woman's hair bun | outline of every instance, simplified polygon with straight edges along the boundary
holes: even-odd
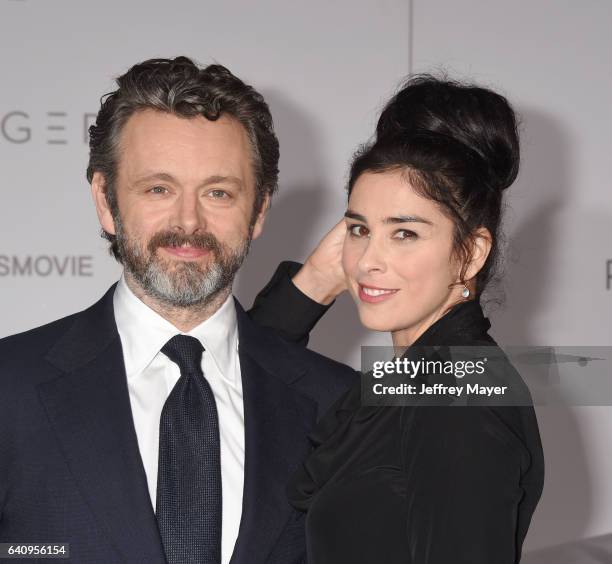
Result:
[[[486,88],[435,77],[431,75],[420,75],[410,78],[384,108],[377,125],[375,143],[385,144],[392,139],[403,139],[404,144],[417,144],[419,139],[438,139],[437,148],[443,152],[445,145],[454,156],[462,149],[470,177],[479,179],[486,189],[500,191],[510,186],[518,174],[520,159],[519,140],[516,115],[505,97]]]

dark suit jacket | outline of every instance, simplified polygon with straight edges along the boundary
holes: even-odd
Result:
[[[121,345],[113,316],[113,286],[99,302],[86,310],[25,333],[0,340],[0,542],[70,543],[71,561],[81,563],[163,563],[165,559],[148,490],[132,418]],[[304,517],[289,506],[285,493],[286,483],[309,449],[306,437],[320,414],[355,381],[352,369],[278,338],[272,332],[255,326],[236,301],[244,400],[245,426],[245,476],[242,518],[232,564],[290,564],[304,561]]]

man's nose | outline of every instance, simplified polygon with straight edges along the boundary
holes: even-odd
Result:
[[[190,234],[205,231],[206,227],[204,213],[197,193],[184,191],[177,198],[174,204],[171,225],[172,230]]]

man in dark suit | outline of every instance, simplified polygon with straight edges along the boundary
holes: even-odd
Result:
[[[0,342],[0,542],[49,544],[70,543],[70,561],[82,563],[178,563],[287,564],[305,561],[303,517],[289,507],[285,495],[286,482],[308,451],[307,435],[318,417],[355,379],[350,369],[278,338],[274,333],[256,326],[231,295],[232,282],[253,238],[260,234],[270,199],[277,186],[278,144],[267,105],[259,94],[218,64],[200,69],[187,58],[141,62],[118,79],[118,89],[105,99],[90,133],[89,179],[103,233],[124,270],[121,280],[89,309]],[[257,315],[269,319],[263,305]]]

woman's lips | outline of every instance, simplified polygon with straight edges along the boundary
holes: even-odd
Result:
[[[396,293],[399,289],[388,289],[380,288],[358,284],[359,292],[358,292],[360,300],[369,303],[378,303],[384,301],[388,299]]]
[[[196,259],[205,256],[210,252],[209,249],[187,246],[181,246],[177,247],[162,247],[164,251],[176,257],[184,259]]]

